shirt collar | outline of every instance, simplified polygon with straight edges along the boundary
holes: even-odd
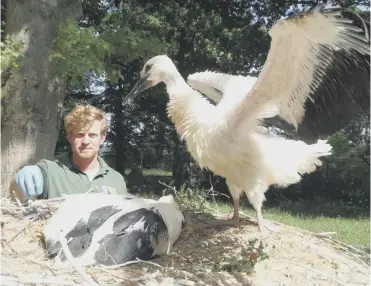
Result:
[[[109,171],[109,167],[105,161],[99,156],[98,155],[97,159],[99,163],[99,171],[97,175],[100,174],[104,174],[108,172]],[[60,160],[55,160],[58,162],[65,166],[65,167],[69,169],[73,169],[80,172],[80,170],[77,166],[73,164],[72,157],[73,156],[69,156],[68,160],[64,160],[66,161],[64,162]]]
[[[109,167],[105,161],[99,156],[97,158],[100,165],[99,173],[97,174],[101,174],[106,173],[109,171]]]

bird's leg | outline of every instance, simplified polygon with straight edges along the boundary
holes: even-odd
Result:
[[[256,208],[256,212],[258,224],[258,226],[260,233],[264,234],[265,233],[264,222],[262,215],[261,208],[261,206]]]
[[[268,185],[264,183],[264,181],[257,180],[255,185],[251,188],[248,188],[244,189],[245,192],[250,202],[253,206],[256,212],[257,219],[258,223],[258,227],[261,234],[265,235],[265,228],[264,221],[262,216],[261,207],[262,209],[262,204],[265,199],[264,192],[268,189]]]
[[[272,232],[276,232],[280,230],[280,227],[277,225],[269,223],[264,222],[261,211],[261,207],[256,210],[258,223],[258,227],[260,232],[263,236],[267,234],[266,230],[268,229],[268,230]]]
[[[239,217],[239,195],[237,198],[233,197],[233,202],[234,208],[233,215],[232,219],[238,221]]]
[[[234,209],[233,211],[233,215],[232,219],[236,221],[238,221],[239,217],[239,199],[241,194],[243,190],[238,186],[227,181],[226,182],[227,184],[230,192],[232,196]]]

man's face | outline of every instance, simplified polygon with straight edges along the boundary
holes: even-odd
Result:
[[[91,126],[86,128],[82,128],[81,130],[77,130],[68,135],[68,139],[71,145],[72,151],[74,155],[83,159],[90,159],[95,157],[98,153],[100,146],[105,140],[105,136],[101,136],[101,131],[102,121],[94,121]]]

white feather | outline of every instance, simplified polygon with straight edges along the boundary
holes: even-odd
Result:
[[[79,257],[75,257],[75,261],[80,265],[92,265],[96,263],[95,254],[100,246],[100,240],[109,234],[113,234],[113,225],[118,218],[127,213],[142,208],[148,209],[153,209],[159,213],[165,222],[167,229],[169,235],[161,239],[154,249],[154,254],[163,254],[170,251],[174,243],[179,238],[184,217],[179,207],[171,195],[162,197],[157,201],[152,199],[138,198],[133,198],[129,200],[125,200],[123,196],[107,194],[79,194],[66,196],[66,200],[62,204],[58,210],[48,221],[43,231],[46,241],[51,240],[49,241],[58,242],[58,233],[62,233],[67,234],[76,224],[82,218],[87,221],[92,211],[105,206],[115,206],[120,210],[105,221],[94,233],[88,249]],[[129,233],[138,230],[145,230],[143,219],[127,228],[125,232]],[[59,254],[55,259],[55,266],[61,268],[70,267],[69,261],[62,261],[60,257],[62,250],[60,250]]]
[[[220,113],[229,123],[230,129],[239,126],[249,125],[248,121],[256,121],[267,105],[279,105],[280,116],[289,123],[296,127],[301,123],[305,113],[304,104],[321,82],[321,78],[332,59],[333,51],[340,48],[350,54],[357,52],[370,55],[369,42],[365,37],[355,44],[354,34],[336,18],[340,15],[334,13],[324,14],[316,10],[305,14],[300,18],[287,19],[279,21],[268,31],[272,38],[271,45],[267,59],[257,81],[251,90],[247,92],[243,100],[224,105],[222,101],[228,101],[228,97],[223,97],[217,108]],[[322,54],[326,50],[326,59]]]
[[[272,38],[271,48],[262,72],[257,80],[241,77],[207,72],[191,75],[188,80],[195,89],[191,88],[184,80],[171,60],[165,55],[156,56],[147,61],[141,72],[141,77],[146,79],[152,86],[160,82],[165,82],[169,96],[168,114],[181,138],[187,142],[188,151],[202,168],[208,168],[216,174],[225,177],[234,202],[234,216],[238,215],[239,196],[244,192],[256,210],[260,231],[263,225],[261,211],[265,191],[272,185],[288,186],[301,180],[301,174],[313,172],[321,164],[320,157],[330,155],[332,147],[323,141],[310,145],[300,141],[295,141],[271,136],[260,125],[260,119],[278,113],[284,119],[295,126],[300,123],[304,115],[304,103],[311,95],[320,82],[320,77],[331,60],[331,56],[327,59],[320,59],[324,48],[331,52],[335,47],[350,52],[370,54],[370,50],[361,42],[354,43],[353,37],[342,33],[345,28],[335,17],[337,13],[322,14],[320,8],[296,18],[289,18],[278,22],[270,31]],[[215,107],[196,90],[201,91],[218,103]],[[127,96],[131,99],[137,87]],[[356,29],[348,23],[347,30]]]
[[[257,77],[247,76],[238,76],[208,71],[200,72],[189,75],[187,79],[187,83],[193,88],[201,92],[217,104],[225,97],[231,97],[228,101],[240,100],[244,98],[246,93],[251,90],[257,80]],[[272,104],[266,106],[262,112],[260,113],[259,118],[268,118],[273,117],[279,114],[279,106]],[[237,98],[239,95],[240,99]]]
[[[239,89],[247,91],[250,90],[255,83],[257,79],[256,77],[246,76],[235,76],[227,74],[208,71],[200,72],[189,75],[187,81],[190,86],[195,89],[201,92],[214,101],[214,102],[219,103],[222,97],[229,95],[234,96],[234,94],[226,93],[229,87],[238,86]]]

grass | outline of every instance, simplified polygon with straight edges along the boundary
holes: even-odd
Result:
[[[277,207],[264,208],[263,206],[263,217],[267,219],[290,225],[314,232],[336,232],[336,238],[347,244],[368,248],[370,248],[370,218],[366,216],[357,218],[339,217],[327,217],[323,215],[312,215],[304,214],[306,215],[294,214],[287,210],[283,210]],[[231,202],[217,202],[217,205],[220,212],[225,213],[231,213],[233,210]],[[240,209],[246,214],[255,217],[255,212],[253,208],[245,206],[241,202]],[[209,207],[216,208],[215,203],[208,203]]]
[[[314,232],[336,232],[336,238],[345,243],[352,245],[366,248],[370,248],[370,218],[369,211],[358,208],[343,206],[337,203],[321,201],[312,201],[292,202],[286,201],[279,206],[268,207],[263,205],[263,214],[264,218],[290,225]],[[166,171],[159,169],[143,169],[143,176],[139,181],[150,186],[146,192],[158,195],[162,193],[156,189],[162,190],[163,186],[158,183],[158,180],[167,181],[166,179],[171,180],[171,172]],[[217,205],[210,200],[204,204],[223,213],[232,213],[233,209],[232,200],[226,201],[217,201]],[[182,190],[180,195],[194,207],[200,205],[203,198],[201,195],[194,196],[196,193],[200,194],[204,193],[190,190],[185,192]],[[246,199],[240,199],[240,210],[249,215],[255,217],[255,210],[248,204]]]
[[[146,176],[165,176],[170,177],[172,176],[172,172],[171,171],[167,171],[159,169],[144,169],[143,171],[143,175]]]
[[[146,176],[152,176],[159,177],[157,176],[164,177],[171,177],[173,172],[160,169],[143,169],[143,175]],[[130,169],[126,169],[125,171],[125,175],[128,175],[131,171]]]

